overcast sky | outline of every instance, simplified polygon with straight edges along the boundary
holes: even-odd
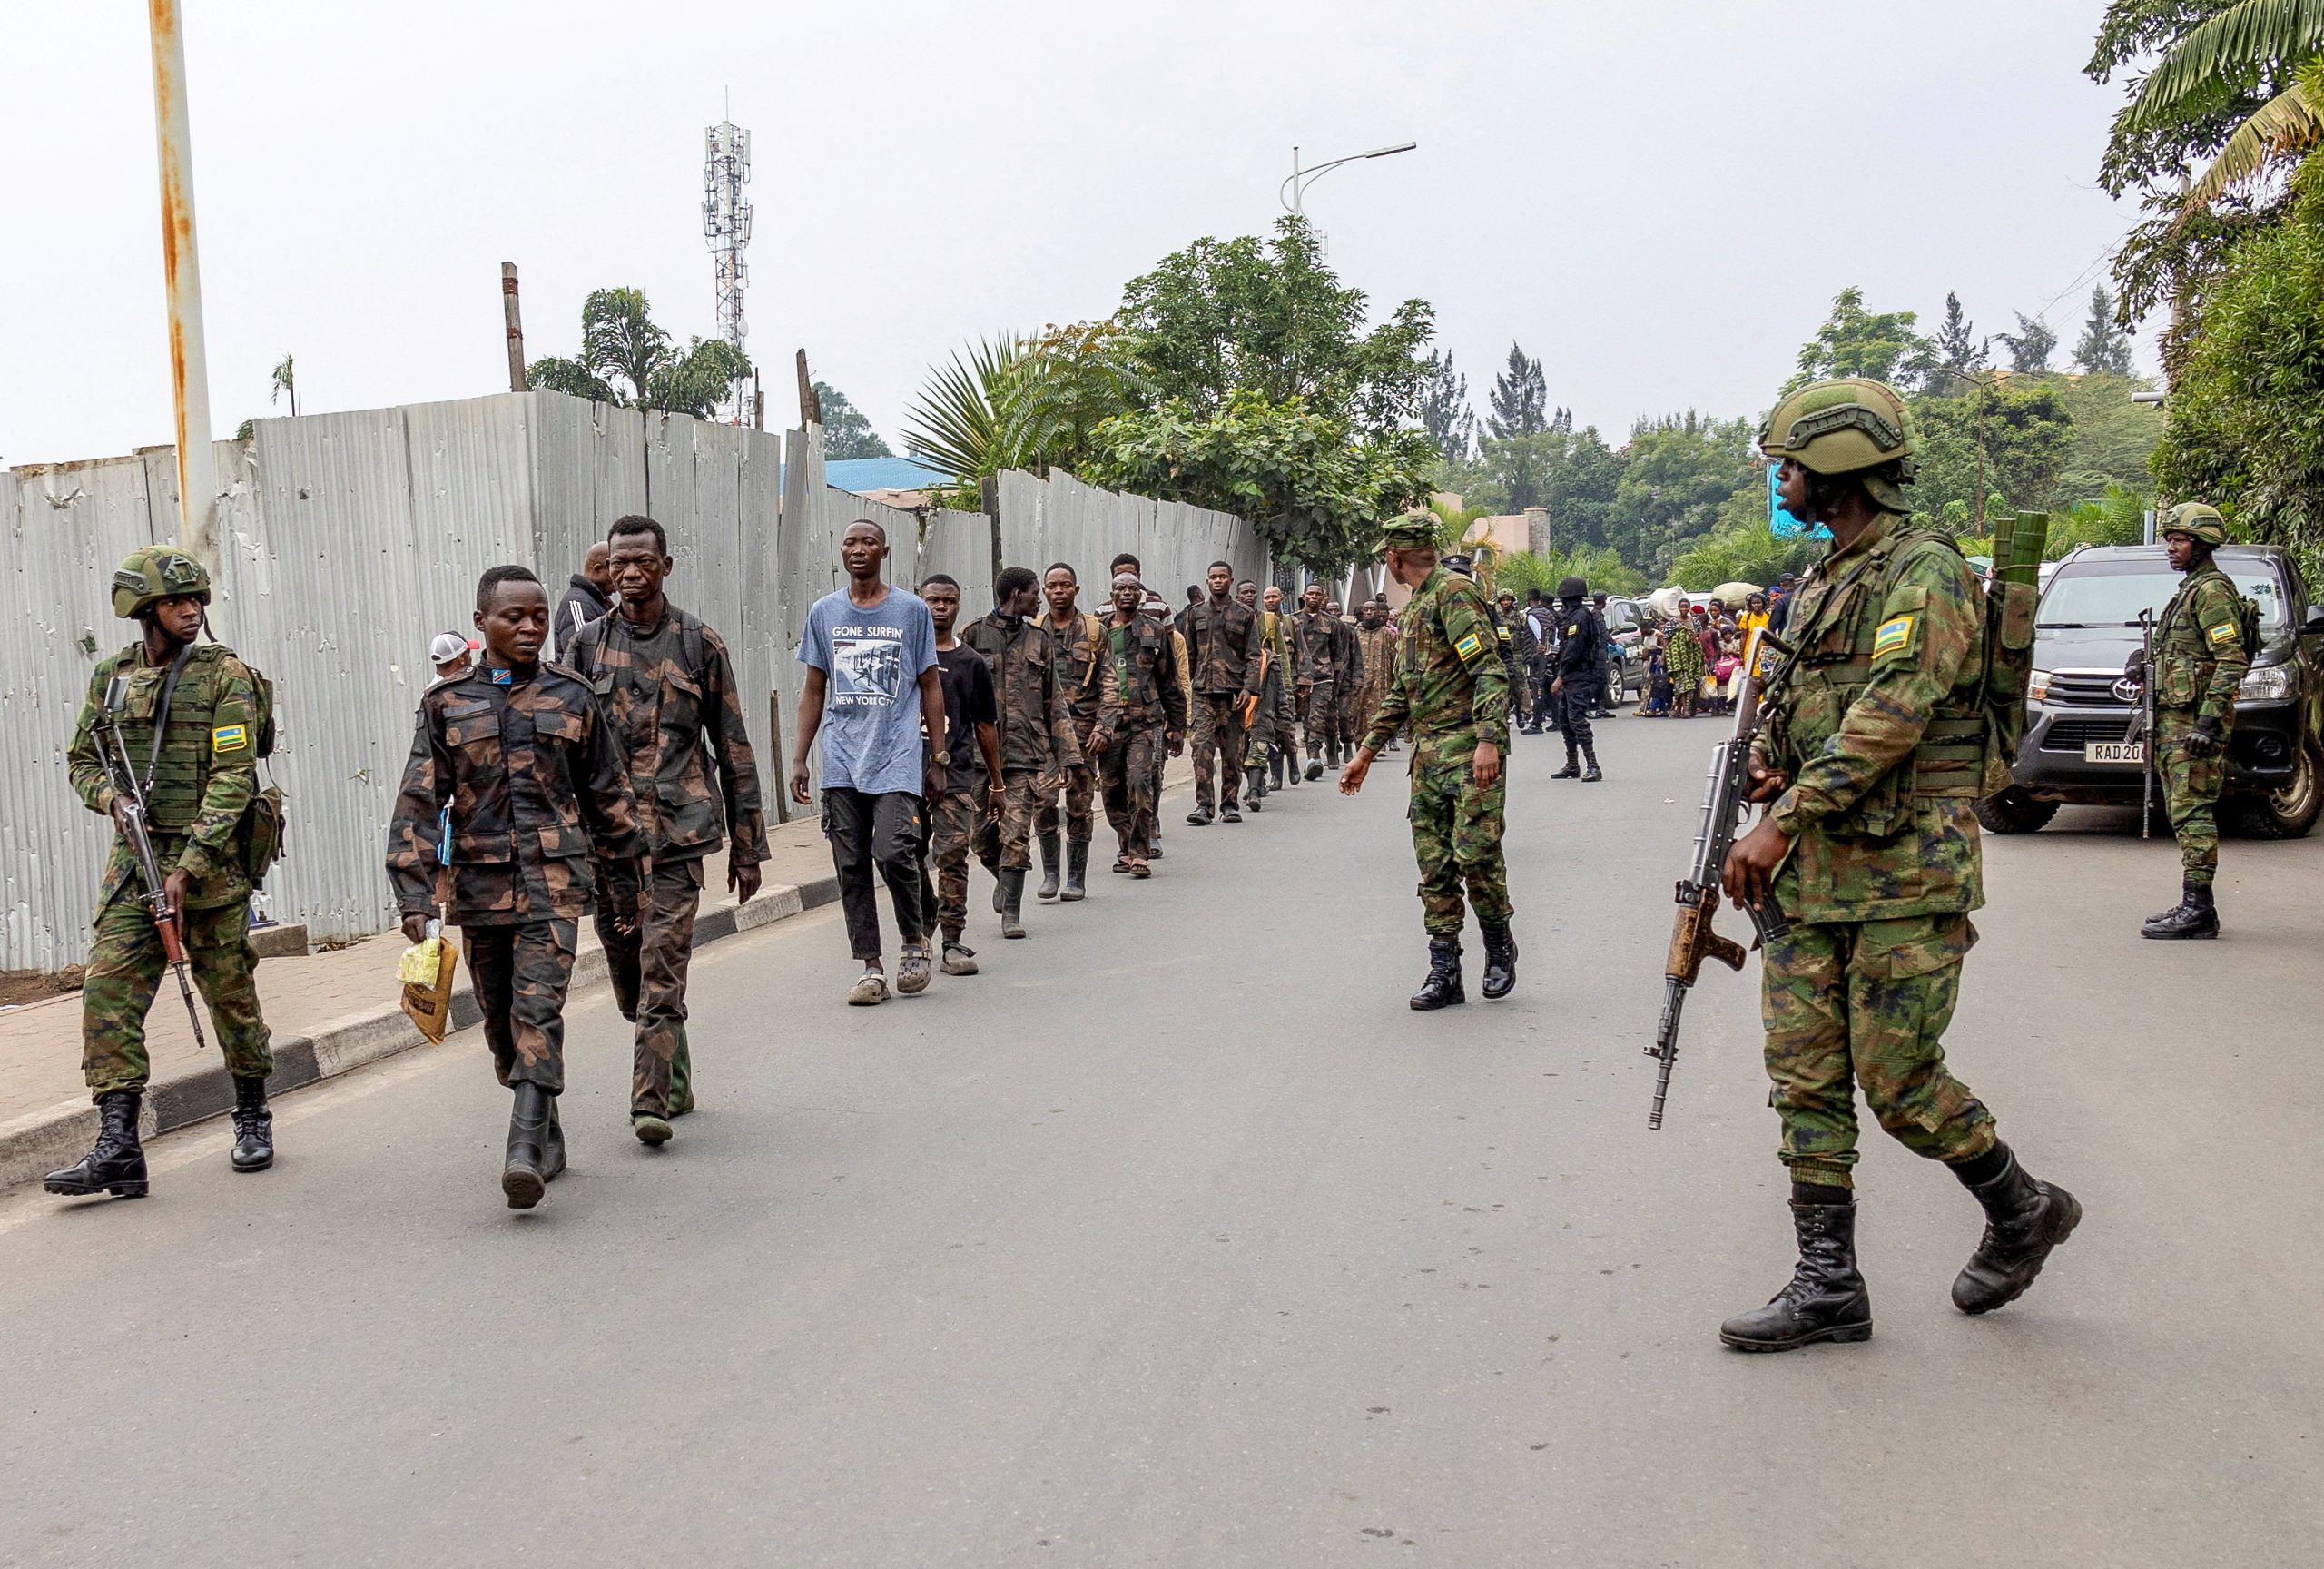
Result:
[[[635,284],[679,338],[714,331],[712,273],[698,220],[704,132],[724,103],[756,138],[749,349],[769,374],[769,424],[796,422],[789,360],[798,346],[891,440],[929,364],[970,336],[1106,314],[1127,280],[1195,237],[1264,232],[1296,142],[1308,162],[1412,139],[1419,151],[1331,173],[1307,198],[1341,275],[1380,303],[1424,297],[1477,401],[1512,340],[1546,361],[1551,398],[1619,439],[1635,417],[1693,406],[1726,415],[1760,412],[1839,288],[1860,283],[1876,309],[1916,309],[1930,328],[1953,288],[1984,332],[2043,310],[2070,349],[2111,245],[2132,219],[2093,178],[2118,92],[2081,78],[2102,0],[1972,0],[1802,9],[1794,0],[1457,0],[1431,6],[1364,0],[787,5],[405,0],[392,6],[184,0],[214,425],[220,437],[268,409],[268,370],[291,351],[309,411],[465,397],[505,389],[498,263],[520,265],[529,353],[572,352],[587,290]],[[170,439],[150,67],[143,7],[89,3],[9,8],[0,34],[13,64],[0,106],[1,463],[92,458]]]

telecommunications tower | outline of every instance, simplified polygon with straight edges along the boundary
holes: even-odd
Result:
[[[744,309],[744,289],[749,277],[743,253],[751,237],[753,209],[743,192],[750,178],[750,133],[726,120],[707,129],[703,210],[704,236],[714,259],[717,332],[724,341],[743,354],[748,330]],[[744,423],[750,383],[738,378],[730,389],[735,424]]]

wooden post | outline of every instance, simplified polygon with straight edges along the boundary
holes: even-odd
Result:
[[[753,429],[764,430],[765,396],[760,381],[760,372],[754,365],[753,370]]]
[[[527,390],[527,370],[520,315],[517,270],[514,262],[503,262],[501,271],[507,348],[511,392],[521,392]]]
[[[989,476],[981,479],[980,487],[982,508],[990,518],[991,568],[995,587],[1004,566],[1004,555],[997,478]]]
[[[809,370],[806,353],[803,346],[796,353],[796,371],[802,425],[822,425],[822,421],[819,400],[814,392]]]
[[[789,796],[789,765],[783,748],[780,687],[770,692],[770,734],[771,786],[778,823],[788,823],[791,802]],[[769,788],[770,770],[762,769],[763,789]]]

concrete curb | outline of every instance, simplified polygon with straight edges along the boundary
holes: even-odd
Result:
[[[271,1096],[334,1077],[428,1043],[397,1005],[391,1004],[337,1019],[306,1035],[278,1036],[272,1042],[276,1066],[268,1084]],[[76,1099],[0,1123],[0,1193],[75,1161],[94,1141],[100,1119],[93,1103]],[[222,1062],[213,1061],[149,1085],[140,1120],[148,1137],[224,1114],[232,1105],[232,1085]],[[704,913],[695,925],[696,947],[761,928],[837,901],[836,874],[796,885],[769,884],[747,905],[721,904]],[[571,987],[574,995],[608,983],[604,950],[593,947],[578,957]],[[461,988],[452,997],[451,1029],[467,1030],[480,1022],[481,1013],[470,991]]]

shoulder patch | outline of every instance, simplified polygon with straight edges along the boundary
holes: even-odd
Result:
[[[1906,649],[1910,646],[1916,617],[1911,614],[1893,617],[1880,624],[1875,634],[1873,654],[1875,659]]]
[[[1483,654],[1483,646],[1480,637],[1472,631],[1462,634],[1453,644],[1454,652],[1465,662],[1473,661]]]
[[[2223,621],[2207,629],[2207,636],[2211,646],[2221,646],[2240,641],[2240,629],[2237,623],[2232,621]]]
[[[248,727],[242,723],[214,727],[212,733],[213,754],[224,754],[235,752],[247,748],[249,742]]]

